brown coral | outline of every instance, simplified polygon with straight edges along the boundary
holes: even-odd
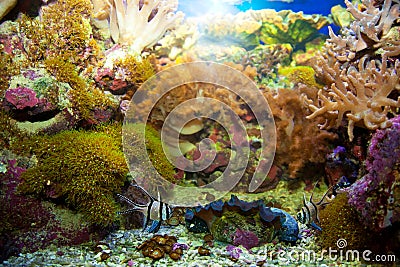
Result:
[[[329,149],[328,143],[336,138],[336,134],[324,130],[320,130],[317,126],[320,120],[316,119],[309,120],[305,119],[307,113],[306,109],[302,107],[299,89],[296,88],[292,90],[281,89],[276,92],[268,90],[263,93],[267,99],[273,114],[277,130],[277,145],[276,149],[275,162],[278,166],[283,167],[287,166],[290,178],[295,178],[299,176],[299,172],[308,164],[312,163],[316,164],[325,162],[325,156]]]
[[[338,239],[344,239],[347,243],[346,250],[355,250],[372,249],[368,246],[371,241],[372,236],[367,227],[360,221],[359,222],[357,211],[347,203],[348,198],[346,193],[340,194],[324,209],[319,213],[321,228],[324,230],[318,233],[317,241],[324,249],[329,248],[336,248],[337,246]]]

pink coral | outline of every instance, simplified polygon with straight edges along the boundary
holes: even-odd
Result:
[[[31,108],[38,104],[39,100],[36,96],[36,92],[29,88],[24,87],[20,87],[16,88],[8,89],[5,94],[5,101],[11,104],[18,109]]]
[[[237,229],[233,237],[233,244],[236,246],[241,245],[247,249],[250,249],[259,245],[259,240],[256,234],[251,231],[241,230],[242,229]]]

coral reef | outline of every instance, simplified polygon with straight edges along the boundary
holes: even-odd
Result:
[[[0,144],[3,150],[4,149],[9,149],[13,144],[13,143],[26,137],[26,134],[24,133],[17,127],[16,123],[7,112],[0,108]]]
[[[395,113],[395,108],[400,107],[400,99],[395,92],[400,89],[399,80],[400,62],[398,58],[400,54],[400,44],[398,40],[398,27],[392,25],[400,18],[399,4],[390,0],[385,0],[384,2],[375,6],[372,1],[362,1],[364,8],[360,10],[348,1],[345,2],[349,11],[355,19],[348,28],[343,28],[340,35],[335,35],[331,28],[329,32],[330,37],[325,44],[323,52],[318,57],[314,66],[316,74],[327,85],[317,93],[320,104],[309,99],[304,100],[312,112],[307,118],[314,118],[320,115],[324,115],[326,119],[325,127],[338,127],[345,116],[348,120],[348,135],[350,140],[354,139],[353,130],[355,126],[362,126],[372,130],[389,127],[390,123],[388,117],[388,113]]]
[[[75,65],[58,57],[56,58],[47,58],[44,63],[47,69],[56,77],[57,81],[67,83],[71,86],[72,90],[69,90],[68,94],[72,107],[72,116],[78,124],[79,123],[84,126],[97,124],[108,121],[114,117],[117,109],[117,103],[110,97],[106,95],[97,88],[87,82],[84,78],[80,76]]]
[[[41,8],[40,14],[40,18],[32,19],[25,15],[18,20],[20,37],[24,40],[24,46],[27,58],[34,63],[50,57],[60,57],[75,64],[86,65],[85,61],[97,51],[96,43],[91,36],[92,32],[90,24],[90,19],[92,8],[90,0],[79,1],[75,0],[59,0]]]
[[[151,57],[146,57],[138,58],[132,55],[127,55],[126,57],[115,60],[112,69],[103,66],[97,70],[97,74],[94,79],[99,87],[104,90],[109,91],[113,94],[120,95],[124,95],[121,100],[130,100],[132,96],[141,85],[149,78],[155,74],[155,71],[151,61]]]
[[[15,145],[14,149],[20,153],[29,152],[37,158],[37,165],[24,172],[21,177],[23,181],[17,188],[21,193],[30,194],[47,199],[65,201],[70,207],[79,210],[92,223],[108,226],[114,221],[117,208],[112,194],[118,192],[126,179],[125,177],[128,172],[121,146],[120,136],[109,136],[102,132],[74,131],[65,131],[51,136],[34,136]]]
[[[31,108],[38,104],[39,100],[36,96],[36,94],[32,89],[24,87],[17,87],[19,88],[14,88],[8,89],[5,93],[5,97],[6,105],[9,104],[13,106],[14,108],[19,109]]]
[[[51,245],[61,246],[66,245],[74,245],[93,240],[99,239],[104,237],[105,232],[92,226],[79,215],[71,211],[67,211],[61,207],[57,207],[49,203],[41,201],[31,196],[26,196],[18,193],[17,187],[22,181],[21,175],[25,172],[28,165],[25,159],[21,158],[6,159],[14,156],[11,154],[6,157],[6,153],[2,153],[0,160],[2,164],[6,164],[7,168],[6,172],[0,174],[1,181],[0,186],[0,214],[2,221],[0,228],[0,249],[2,252],[0,255],[0,261],[7,259],[10,255],[16,255],[20,253],[33,252],[39,249],[43,249]]]
[[[34,90],[39,101],[37,105],[28,109],[20,110],[11,108],[13,117],[21,121],[43,121],[48,120],[59,114],[65,115],[65,120],[70,121],[69,126],[88,126],[107,121],[115,117],[119,105],[115,101],[93,86],[88,78],[100,58],[100,49],[94,38],[90,22],[92,6],[89,0],[82,1],[70,0],[58,0],[41,7],[39,18],[31,18],[26,15],[21,15],[15,23],[8,22],[6,26],[2,26],[2,33],[0,37],[4,62],[3,71],[0,80],[1,98],[6,90],[21,87],[26,87]],[[6,107],[10,110],[10,104]]]
[[[241,245],[246,248],[250,249],[263,243],[270,242],[277,236],[280,241],[295,242],[298,238],[298,226],[296,220],[290,215],[282,210],[276,208],[266,207],[262,200],[248,202],[241,200],[232,194],[230,201],[224,202],[221,200],[213,202],[203,207],[197,207],[192,209],[188,209],[185,215],[185,218],[190,231],[198,232],[203,229],[204,222],[216,240],[232,244],[236,246]]]
[[[286,65],[290,63],[290,57],[293,50],[291,46],[286,44],[275,44],[271,45],[270,44],[266,45],[259,45],[255,48],[251,50],[245,51],[240,50],[237,52],[229,55],[225,57],[220,58],[219,61],[223,62],[228,65],[232,63],[231,62],[242,65],[244,69],[251,67],[255,69],[256,73],[250,78],[255,79],[255,81],[260,84],[265,84],[272,85],[276,79],[278,71],[279,66]]]
[[[138,139],[134,139],[134,142],[144,140],[138,137],[141,133],[142,128],[140,127],[145,127],[145,134],[144,138],[149,159],[150,159],[154,167],[161,176],[166,180],[170,182],[175,184],[179,182],[175,177],[175,171],[174,167],[165,155],[161,141],[160,134],[156,129],[149,124],[144,125],[142,124],[132,124],[129,129],[130,133],[134,133],[134,136]],[[132,157],[137,158],[138,152],[135,145],[130,148],[130,149],[125,151],[125,155],[127,158]],[[134,166],[130,166],[131,173],[133,168],[137,168],[137,173],[141,176],[145,176],[145,170],[142,170],[140,164],[134,164]],[[151,186],[156,186],[154,185],[148,185]]]
[[[346,152],[346,148],[339,146],[334,149],[332,153],[328,154],[325,169],[326,176],[328,181],[328,185],[334,186],[338,183],[343,182],[348,186],[354,183],[359,175],[360,167],[360,163],[350,152]]]
[[[290,178],[297,178],[304,175],[304,167],[311,164],[320,164],[325,162],[325,157],[329,151],[329,143],[333,141],[337,138],[336,134],[328,131],[319,129],[318,125],[322,121],[317,119],[311,120],[306,120],[307,110],[302,105],[300,95],[300,91],[297,87],[293,89],[281,89],[274,91],[266,89],[263,93],[267,100],[272,111],[277,129],[277,144],[274,162],[278,167],[286,169]]]
[[[175,12],[177,5],[177,1],[155,0],[146,1],[136,0],[125,1],[119,0],[113,0],[105,3],[105,6],[94,16],[100,19],[109,18],[110,24],[110,31],[112,39],[117,43],[125,44],[129,46],[129,50],[139,54],[147,47],[151,47],[159,41],[166,31],[174,27],[179,19],[184,15],[180,12]]]
[[[13,117],[19,121],[32,121],[45,120],[53,116],[62,110],[68,108],[70,104],[68,97],[68,91],[72,88],[66,83],[59,82],[44,69],[40,68],[31,68],[22,70],[20,74],[12,77],[9,82],[9,87],[6,91],[3,103],[4,108],[12,113]]]
[[[310,87],[315,87],[317,88],[322,86],[318,84],[315,79],[315,74],[314,69],[308,66],[295,66],[293,67],[283,67],[279,69],[279,74],[285,76],[292,82],[295,84],[300,83]]]
[[[159,55],[166,56],[172,60],[176,59],[178,55],[180,55],[184,52],[189,50],[198,40],[200,36],[200,32],[199,32],[197,23],[187,18],[184,22],[179,25],[172,31],[168,31],[165,35],[159,42],[160,46],[157,45],[155,53]]]
[[[400,207],[398,202],[400,195],[400,190],[399,186],[400,176],[398,169],[400,162],[400,115],[390,120],[392,126],[385,129],[379,130],[373,135],[368,150],[368,154],[366,162],[366,169],[368,173],[360,179],[355,182],[348,190],[349,194],[349,204],[356,208],[362,217],[364,223],[374,230],[378,231],[395,223],[400,221]]]
[[[328,18],[317,15],[305,15],[301,12],[296,13],[289,10],[283,10],[278,12],[272,9],[264,9],[262,10],[249,10],[245,12],[241,12],[235,15],[229,14],[225,14],[221,16],[208,17],[204,26],[204,33],[218,41],[224,42],[228,38],[231,45],[233,43],[247,49],[252,49],[261,43],[268,44],[290,44],[297,48],[300,44],[303,45],[317,36],[317,30],[328,24]]]

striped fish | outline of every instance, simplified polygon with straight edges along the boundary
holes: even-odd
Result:
[[[162,221],[168,220],[171,216],[173,212],[172,208],[167,204],[160,201],[154,198],[145,190],[141,187],[137,185],[132,185],[140,190],[151,200],[146,204],[139,204],[134,202],[130,199],[123,195],[117,194],[118,197],[133,207],[133,208],[117,213],[120,214],[125,214],[138,211],[145,215],[145,220],[143,226],[143,231],[147,228],[149,221],[152,220],[152,224],[148,231],[152,233],[158,232],[160,228]]]
[[[313,191],[308,202],[306,198],[305,194],[303,194],[303,206],[297,215],[297,218],[300,223],[305,224],[309,227],[312,227],[317,230],[322,231],[322,228],[316,224],[317,221],[318,225],[320,223],[319,216],[319,208],[329,204],[329,202],[323,202],[331,188],[329,188],[325,193],[321,199],[321,200],[316,203],[313,200]]]

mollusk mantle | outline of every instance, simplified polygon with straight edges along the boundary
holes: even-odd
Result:
[[[291,242],[295,242],[299,237],[299,229],[297,221],[288,213],[280,209],[266,206],[262,200],[248,202],[241,200],[236,196],[232,195],[230,200],[226,202],[219,200],[211,203],[205,206],[199,206],[187,210],[185,216],[186,224],[189,230],[195,232],[202,232],[207,228],[214,236],[216,240],[232,243],[234,243],[237,236],[238,231],[253,232],[258,238],[260,243],[271,242],[273,238],[277,237],[280,241]],[[222,237],[221,232],[227,234]],[[245,248],[247,244],[242,244]]]

